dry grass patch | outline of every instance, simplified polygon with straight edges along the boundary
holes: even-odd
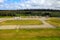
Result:
[[[57,27],[60,27],[60,18],[49,18],[51,19],[47,20],[47,22]]]
[[[43,23],[39,20],[6,20],[8,21],[0,22],[0,25],[41,25]]]

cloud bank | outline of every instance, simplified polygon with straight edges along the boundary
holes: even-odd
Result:
[[[60,10],[60,0],[0,0],[0,10],[9,10],[22,9],[55,9]]]

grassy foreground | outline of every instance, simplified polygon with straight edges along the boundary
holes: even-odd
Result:
[[[18,29],[14,30],[0,30],[0,40],[60,40],[60,29],[24,29],[16,30]]]
[[[0,22],[0,25],[41,25],[43,23],[39,20],[6,20],[8,21]]]
[[[60,27],[60,18],[52,18],[48,20],[47,21],[47,22],[57,27]]]

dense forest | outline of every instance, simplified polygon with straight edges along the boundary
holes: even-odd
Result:
[[[27,10],[0,10],[0,16],[44,16],[49,15],[51,17],[60,17],[60,10],[52,10],[46,9],[48,10],[44,9],[29,9],[31,10],[25,9]]]

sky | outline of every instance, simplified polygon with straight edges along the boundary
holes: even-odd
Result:
[[[24,9],[53,9],[60,10],[60,0],[0,0],[0,10],[11,10]]]

